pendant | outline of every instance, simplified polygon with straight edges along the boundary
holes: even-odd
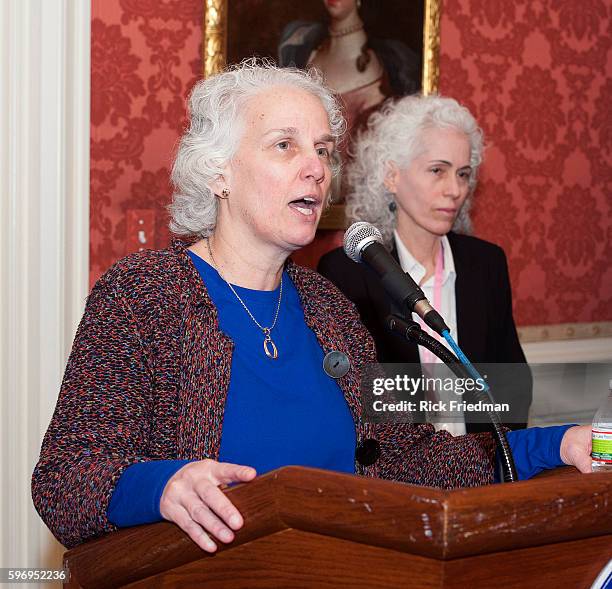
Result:
[[[269,327],[264,329],[265,338],[263,344],[264,351],[267,356],[272,359],[277,359],[278,355],[278,351],[276,346],[272,340],[270,335],[270,331]]]

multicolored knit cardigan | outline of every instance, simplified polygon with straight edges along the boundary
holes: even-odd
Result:
[[[170,249],[137,253],[118,262],[97,282],[90,295],[69,358],[57,406],[42,445],[40,458],[33,474],[32,491],[36,509],[59,541],[68,547],[116,529],[106,518],[107,507],[115,486],[124,469],[135,462],[163,459],[214,459],[218,457],[225,402],[230,380],[233,341],[219,329],[217,312],[198,273],[181,242],[176,242]],[[364,365],[376,362],[374,342],[360,321],[355,307],[329,281],[312,271],[288,262],[287,270],[301,297],[306,324],[313,330],[325,354],[336,349],[348,355],[352,369],[338,381],[354,418],[358,444],[370,438],[379,441],[381,456],[369,467],[356,462],[357,474],[444,488],[485,484],[493,481],[494,446],[489,435],[452,438],[447,432],[435,433],[431,425],[371,425],[361,420],[360,375]]]

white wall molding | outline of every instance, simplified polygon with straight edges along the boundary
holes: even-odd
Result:
[[[521,344],[529,363],[570,362],[612,362],[612,337],[604,337],[600,338],[534,342]]]
[[[589,423],[608,392],[608,382],[612,375],[612,337],[524,343],[522,346],[528,361],[531,366],[534,379],[533,400],[530,412],[530,425],[542,426],[572,422]]]
[[[88,288],[89,208],[90,2],[69,0],[10,0],[0,3],[0,138],[3,146],[0,157],[0,473],[0,515],[0,566],[60,566],[61,549],[37,516],[30,497],[30,476],[56,401],[67,356],[84,304]]]

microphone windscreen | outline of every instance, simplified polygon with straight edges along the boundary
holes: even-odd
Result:
[[[359,221],[352,224],[345,232],[343,242],[343,247],[346,254],[350,259],[357,263],[361,262],[361,253],[365,247],[373,242],[377,242],[383,244],[383,239],[379,230],[373,224],[363,221]]]

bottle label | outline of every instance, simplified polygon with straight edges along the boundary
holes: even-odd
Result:
[[[592,458],[595,460],[605,462],[612,464],[612,430],[594,429],[593,427],[592,432]]]

